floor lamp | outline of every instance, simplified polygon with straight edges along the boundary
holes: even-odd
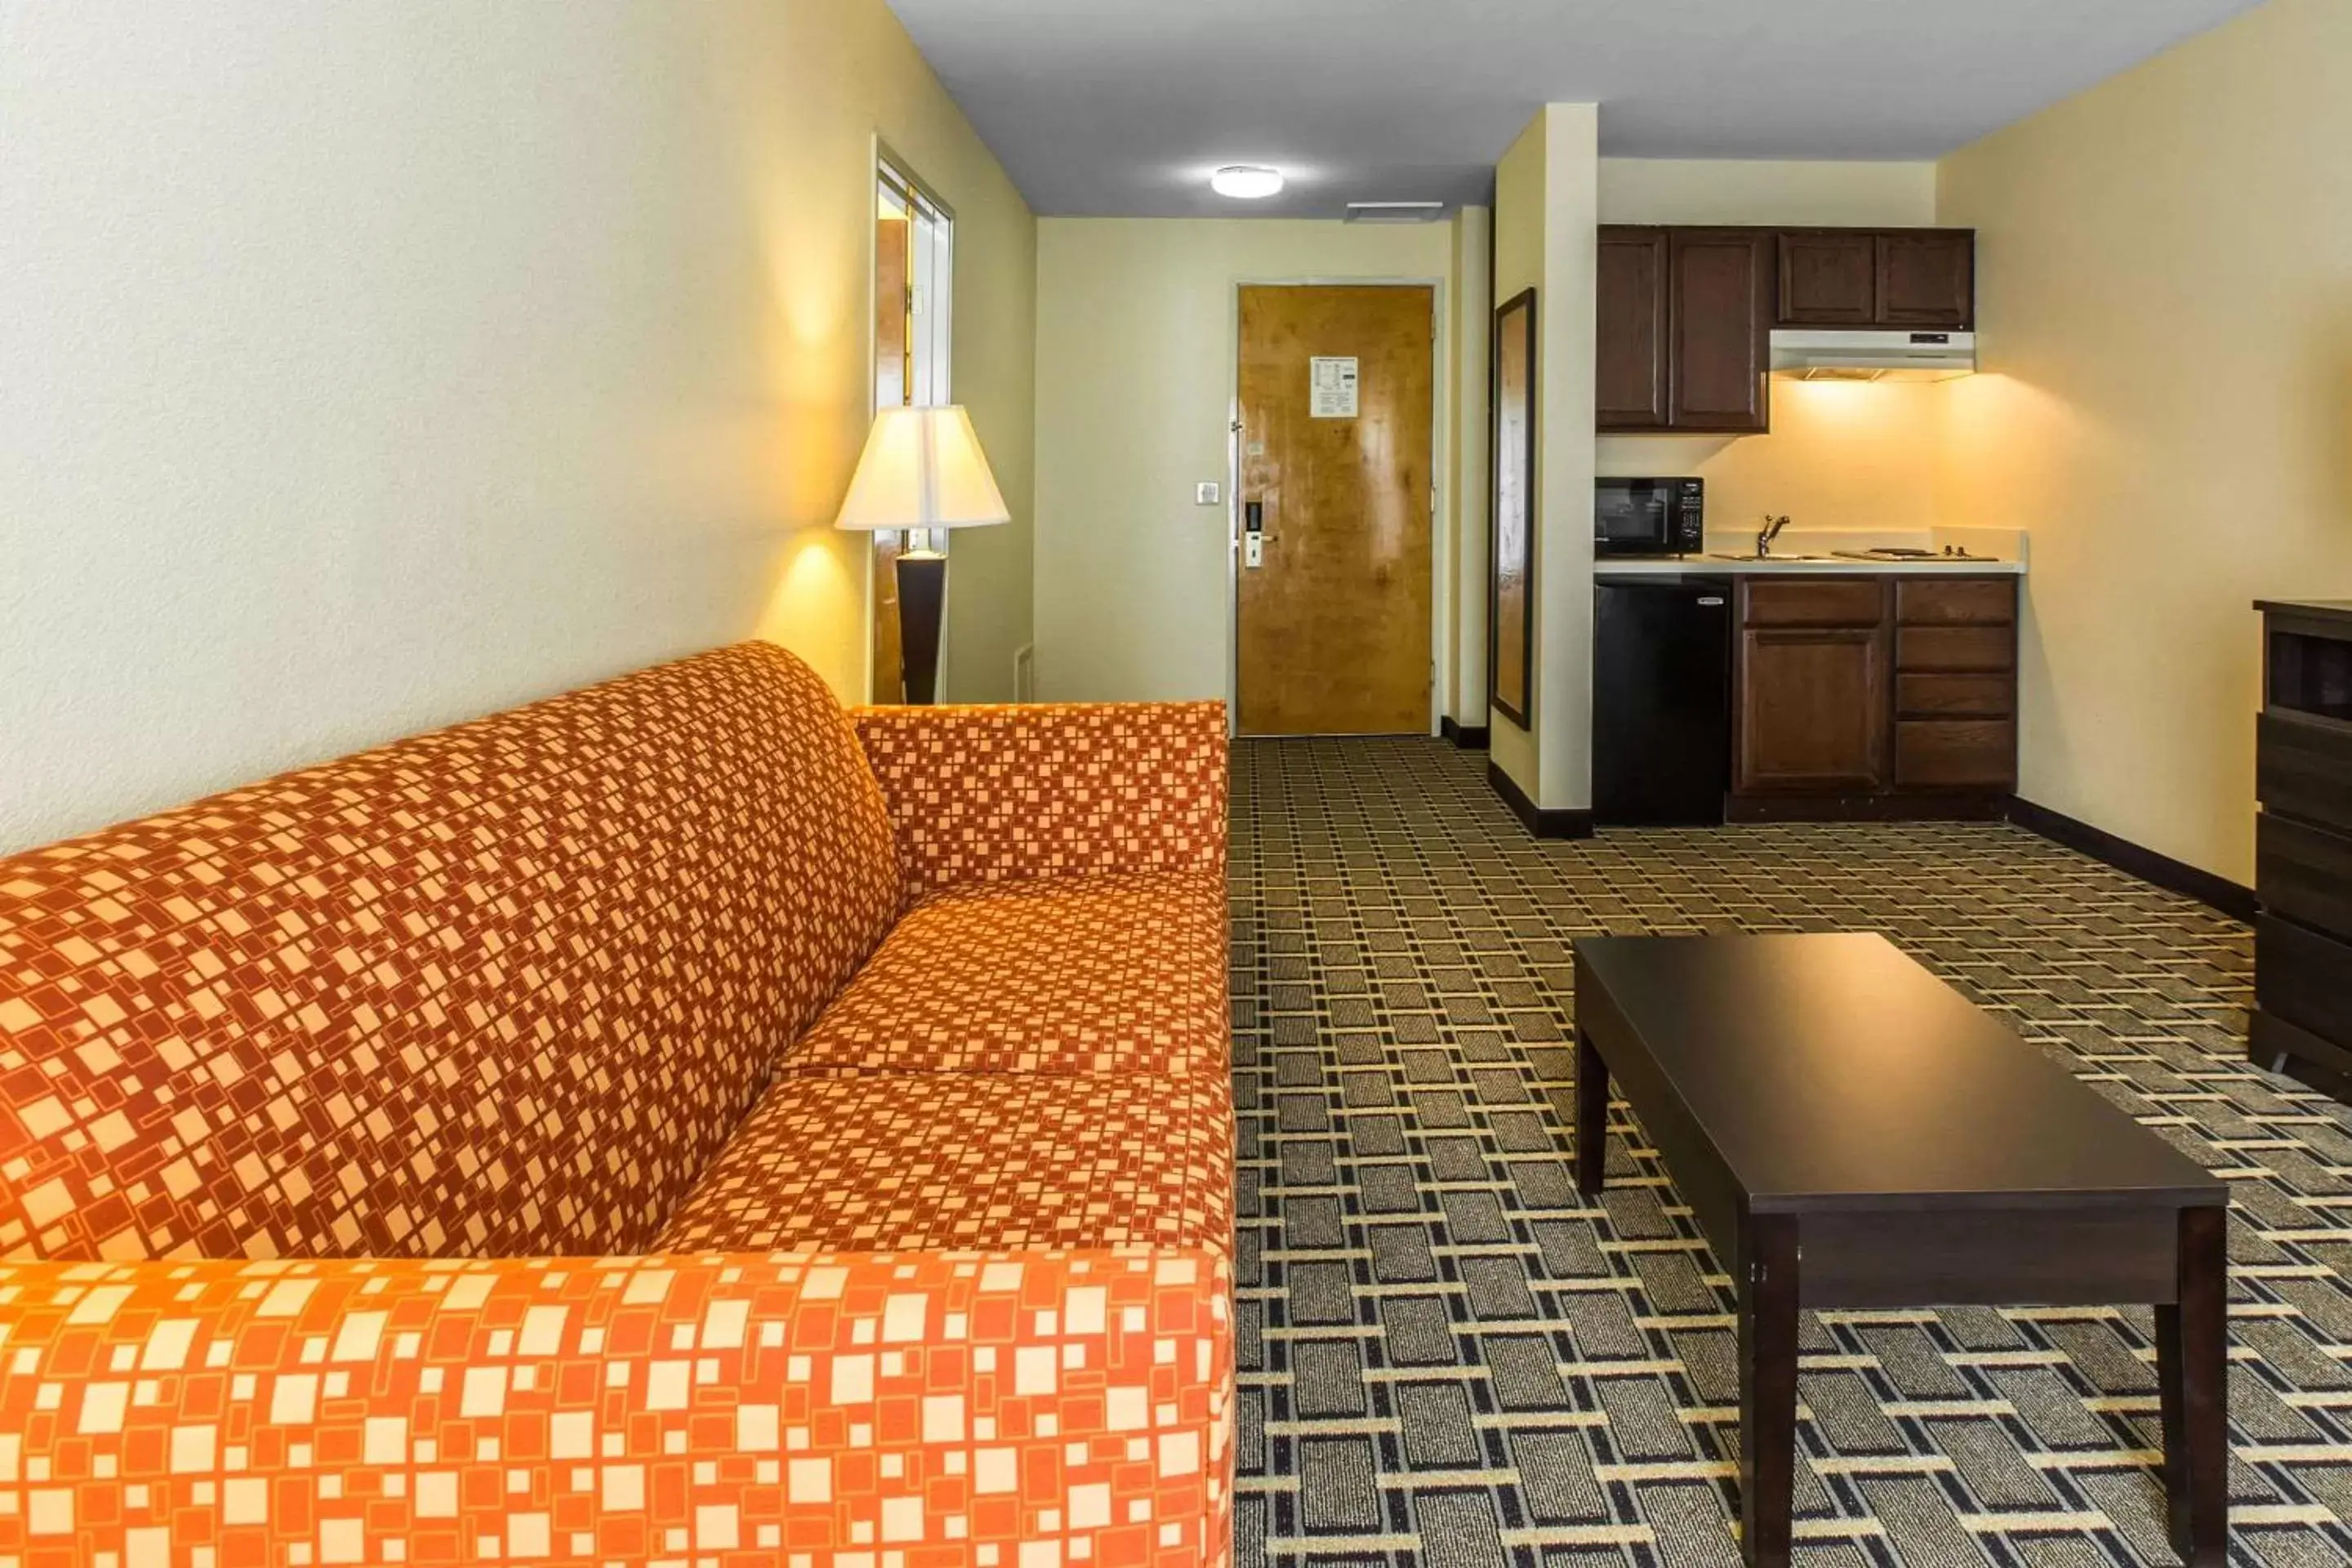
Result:
[[[847,531],[932,530],[1004,523],[1011,518],[962,405],[950,405],[885,408],[873,424],[835,526]],[[925,705],[935,702],[946,605],[947,557],[929,547],[907,550],[896,558],[902,676],[906,702]]]

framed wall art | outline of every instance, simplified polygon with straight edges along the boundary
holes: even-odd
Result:
[[[1524,729],[1532,725],[1534,540],[1536,525],[1537,307],[1535,290],[1529,288],[1496,309],[1492,353],[1492,442],[1491,578],[1488,624],[1490,705]]]

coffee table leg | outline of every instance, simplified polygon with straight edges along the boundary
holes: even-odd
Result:
[[[1576,1167],[1579,1188],[1585,1197],[1599,1197],[1604,1187],[1607,1110],[1610,1098],[1609,1073],[1605,1063],[1588,1033],[1580,1028],[1577,1037],[1576,1089]]]
[[[1738,1262],[1741,1415],[1740,1465],[1743,1551],[1749,1568],[1784,1568],[1790,1559],[1797,1391],[1799,1284],[1798,1223],[1791,1215],[1750,1215],[1745,1229],[1747,1256]]]
[[[2177,1260],[2179,1302],[2156,1307],[2160,1405],[2165,1447],[2164,1468],[2170,1538],[2188,1568],[2221,1568],[2227,1554],[2227,1340],[2226,1209],[2207,1205],[2179,1211]]]

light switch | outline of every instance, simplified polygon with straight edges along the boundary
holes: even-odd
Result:
[[[1214,506],[1221,502],[1221,487],[1217,482],[1208,481],[1196,484],[1196,504],[1202,506]]]

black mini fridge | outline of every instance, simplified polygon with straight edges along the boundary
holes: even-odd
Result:
[[[1715,826],[1723,824],[1729,770],[1732,584],[1728,579],[1674,574],[1628,575],[1596,584],[1596,647],[1593,718],[1593,806],[1597,826]]]

